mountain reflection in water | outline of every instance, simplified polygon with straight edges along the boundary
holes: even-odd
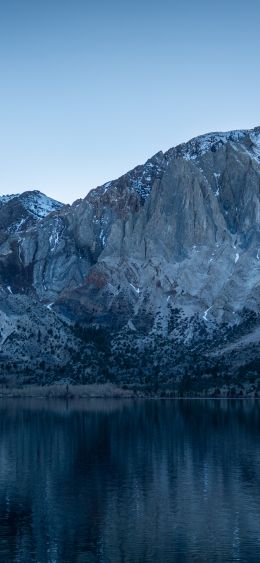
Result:
[[[232,561],[255,562],[260,560],[260,402],[252,400],[104,400],[100,399],[64,401],[10,399],[0,401],[0,561],[4,563],[18,562],[57,563],[199,562]]]

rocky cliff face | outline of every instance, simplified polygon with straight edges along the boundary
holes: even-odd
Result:
[[[204,358],[199,371],[200,375],[226,372],[238,373],[243,367],[256,377],[259,370],[258,356],[260,297],[260,127],[250,131],[237,131],[204,135],[152,158],[120,178],[91,191],[84,200],[77,201],[71,206],[63,206],[53,201],[49,207],[43,203],[44,196],[33,191],[19,196],[4,196],[0,201],[0,281],[3,292],[35,301],[35,307],[52,314],[57,322],[70,322],[70,330],[84,331],[72,336],[96,347],[97,331],[102,331],[102,345],[96,352],[99,358],[109,349],[110,363],[106,377],[114,377],[127,369],[127,383],[136,379],[138,369],[148,380],[151,366],[147,365],[147,353],[157,365],[157,378],[164,380],[163,373],[167,373],[173,386],[192,372],[183,355],[190,358],[191,367],[195,353],[197,365]],[[126,343],[131,347],[130,355],[139,358],[136,366],[121,366],[122,355],[127,356],[121,346]],[[163,362],[170,357],[172,364],[170,374]],[[39,202],[28,205],[28,197]],[[86,373],[91,374],[91,361]],[[157,349],[160,340],[162,353]],[[232,350],[232,361],[227,360]],[[1,346],[5,352],[6,340]]]

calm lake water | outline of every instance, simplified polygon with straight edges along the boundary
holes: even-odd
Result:
[[[13,562],[66,563],[117,563],[138,562],[143,563],[260,561],[260,401],[234,400],[88,400],[58,401],[10,399],[0,401],[0,562],[5,563]]]

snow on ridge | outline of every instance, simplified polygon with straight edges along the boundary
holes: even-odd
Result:
[[[203,155],[210,151],[215,152],[222,146],[229,142],[234,144],[240,141],[241,148],[249,154],[251,158],[256,159],[259,163],[260,159],[260,126],[250,130],[243,129],[224,132],[217,132],[207,133],[196,137],[186,142],[171,148],[165,153],[161,151],[156,154],[144,164],[138,166],[116,180],[110,181],[92,191],[92,197],[98,197],[103,195],[112,189],[116,189],[122,185],[122,181],[124,180],[125,185],[139,194],[143,201],[149,196],[154,181],[161,178],[169,162],[176,158],[181,157],[188,161],[194,161]],[[251,140],[252,146],[248,148],[246,142],[242,143],[245,138]],[[219,187],[217,187],[216,196],[219,196]],[[217,173],[215,176],[217,183]]]
[[[241,140],[251,132],[247,130],[232,130],[234,131],[222,132],[215,132],[209,133],[196,137],[185,143],[183,143],[174,147],[165,153],[166,158],[170,159],[182,156],[186,160],[196,160],[196,159],[209,151],[216,152],[221,146],[226,144],[229,142],[237,142]]]
[[[23,206],[30,214],[39,219],[43,218],[50,213],[59,210],[65,205],[47,196],[39,191],[35,190],[33,191],[27,191],[20,194],[16,194],[6,195],[0,196],[0,205],[7,203],[12,200],[17,199],[21,201]]]
[[[215,152],[222,146],[229,142],[233,144],[233,146],[240,141],[239,146],[253,158],[260,160],[260,127],[249,130],[244,129],[238,130],[233,130],[225,132],[215,132],[209,133],[195,137],[189,141],[176,146],[170,149],[165,154],[166,159],[170,160],[174,158],[181,157],[188,161],[189,160],[195,160],[210,151]],[[252,147],[248,146],[248,140],[252,142]]]
[[[256,160],[260,160],[260,128],[257,129],[250,133],[250,140],[252,141],[253,145],[251,148],[251,152],[253,152],[253,155],[258,159]]]
[[[138,193],[140,197],[144,200],[149,196],[154,180],[160,178],[166,166],[166,162],[162,151],[160,151],[151,158],[146,161],[144,165],[139,165],[122,176],[115,180],[109,181],[102,185],[91,191],[91,197],[98,197],[102,196],[113,189],[118,189],[122,184]]]
[[[21,197],[23,200],[23,204],[27,211],[35,217],[41,219],[45,217],[50,213],[58,210],[62,208],[63,204],[37,191],[30,192],[25,192]]]

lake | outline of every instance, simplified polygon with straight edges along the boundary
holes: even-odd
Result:
[[[4,563],[18,562],[23,563],[109,563],[152,562],[157,563],[190,562],[256,562],[260,560],[260,402],[256,400],[114,400],[107,399],[73,400],[8,399],[0,401],[0,561]]]

